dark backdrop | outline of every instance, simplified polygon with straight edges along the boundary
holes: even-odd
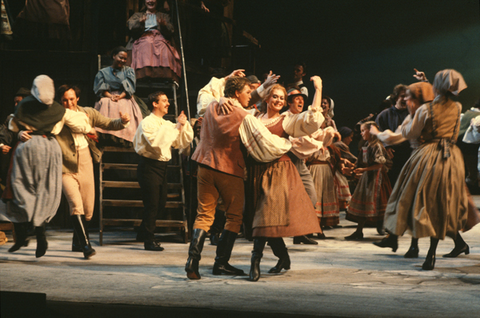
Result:
[[[295,61],[302,60],[307,63],[307,76],[319,75],[323,78],[324,92],[335,100],[335,119],[338,127],[344,125],[353,126],[358,120],[375,111],[380,103],[398,83],[409,84],[413,82],[413,68],[425,71],[429,80],[433,81],[436,71],[451,67],[462,73],[468,85],[468,89],[462,92],[458,99],[463,105],[464,110],[471,107],[480,96],[480,12],[478,0],[402,0],[304,0],[298,1],[276,0],[243,0],[235,2],[235,18],[240,26],[257,38],[261,46],[255,70],[258,75],[270,69],[279,74],[288,83]]]

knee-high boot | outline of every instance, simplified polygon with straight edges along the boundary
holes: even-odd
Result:
[[[432,238],[431,236],[430,241],[430,247],[427,254],[425,261],[422,266],[423,271],[424,270],[433,270],[435,265],[436,251],[439,240],[440,239]]]
[[[278,257],[279,259],[275,267],[272,267],[269,271],[269,273],[280,273],[282,269],[289,270],[290,268],[291,262],[289,256],[288,251],[284,242],[283,238],[269,238],[268,240],[274,254],[274,255]]]
[[[207,234],[205,230],[199,229],[194,229],[193,234],[188,253],[189,257],[188,256],[187,262],[185,266],[185,270],[189,279],[201,279],[199,272],[199,262],[201,258],[201,253],[203,249],[205,239]]]
[[[258,238],[254,238],[254,244],[252,254],[251,262],[251,266],[249,276],[249,280],[252,281],[258,281],[260,277],[260,262],[263,255],[263,251],[266,243],[266,238],[264,237],[256,237]]]
[[[92,256],[96,254],[96,252],[92,247],[83,223],[83,221],[80,215],[73,215],[72,218],[75,233],[78,238],[80,245],[84,255],[85,259],[89,259]]]
[[[228,262],[231,256],[231,254],[237,234],[228,230],[224,230],[217,245],[215,262],[213,268],[213,275],[223,275],[221,274],[237,276],[245,275],[244,271],[231,266]]]
[[[78,236],[75,230],[73,231],[72,244],[72,251],[75,252],[83,252],[83,250]],[[90,222],[86,220],[84,215],[81,216],[87,238],[89,239],[89,224]]]
[[[28,225],[27,221],[22,223],[13,223],[15,232],[15,243],[8,251],[8,252],[12,253],[20,249],[21,247],[28,246],[29,241],[28,238]]]
[[[35,255],[37,258],[41,257],[45,254],[48,247],[48,243],[46,239],[45,228],[45,224],[42,225],[37,227],[35,227],[35,232],[37,241],[37,245]]]

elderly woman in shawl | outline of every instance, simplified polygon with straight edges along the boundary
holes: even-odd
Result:
[[[52,79],[45,75],[41,75],[35,78],[31,91],[32,95],[23,99],[16,109],[14,118],[9,124],[9,129],[15,132],[19,131],[20,141],[15,150],[11,175],[11,185],[13,197],[7,204],[6,217],[13,222],[16,234],[16,242],[8,251],[13,252],[28,244],[27,235],[29,226],[33,224],[37,239],[36,258],[44,255],[48,246],[45,234],[44,224],[49,222],[55,215],[61,200],[62,182],[62,153],[59,145],[55,137],[62,129],[64,124],[68,125],[72,131],[85,134],[90,133],[94,134],[95,130],[89,125],[88,117],[83,113],[66,109],[54,100],[54,84]]]
[[[458,231],[465,227],[467,216],[468,196],[464,183],[464,168],[462,155],[455,143],[458,134],[461,109],[460,103],[452,101],[451,97],[467,87],[461,74],[454,70],[448,69],[437,73],[433,84],[434,100],[419,107],[414,114],[411,121],[406,121],[401,125],[402,136],[410,140],[421,139],[422,143],[414,152],[403,168],[391,195],[387,207],[385,217],[385,227],[393,237],[401,235],[408,229],[414,238],[430,237],[431,241],[429,250],[421,269],[432,270],[435,265],[435,256],[438,241],[446,236],[456,237]]]

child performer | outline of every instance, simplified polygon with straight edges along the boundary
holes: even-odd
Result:
[[[389,196],[392,190],[390,182],[387,173],[388,169],[386,165],[389,159],[385,149],[382,144],[375,136],[370,134],[370,127],[376,124],[372,120],[361,124],[361,133],[362,137],[366,142],[362,149],[362,155],[358,157],[357,167],[354,171],[356,175],[360,177],[359,182],[355,190],[347,210],[347,219],[358,223],[357,230],[349,236],[345,237],[346,240],[363,240],[363,228],[366,222],[376,222],[383,219]]]

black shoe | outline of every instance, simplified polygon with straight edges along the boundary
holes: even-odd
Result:
[[[215,234],[211,234],[210,239],[210,245],[218,246],[218,244],[220,237],[219,233],[213,233]]]
[[[431,254],[429,253],[426,258],[424,264],[423,262],[422,269],[425,270],[433,270],[435,265],[435,254]]]
[[[230,260],[231,254],[237,234],[228,230],[224,230],[221,236],[217,246],[215,262],[213,268],[213,275],[221,275],[223,274],[228,275],[232,275],[236,276],[245,275],[244,271],[231,266],[228,262]]]
[[[309,238],[306,236],[295,236],[293,240],[293,244],[307,244],[318,245],[318,242],[314,241],[314,240]]]
[[[44,226],[36,227],[35,230],[37,241],[37,245],[35,254],[36,258],[39,258],[45,255],[46,251],[48,248],[48,243],[46,239],[45,230],[45,226],[43,225]]]
[[[215,261],[213,268],[213,272],[212,270],[213,275],[227,275],[238,276],[242,276],[246,275],[244,271],[240,269],[234,267],[227,263],[225,264],[220,264],[216,262]]]
[[[22,247],[26,247],[29,243],[27,231],[28,223],[24,222],[26,223],[13,223],[15,232],[15,242],[13,246],[7,251],[11,253],[12,253],[18,250]]]
[[[355,231],[354,233],[349,236],[345,237],[345,240],[352,241],[358,241],[363,240],[363,232],[359,232]]]
[[[416,247],[410,247],[406,254],[405,253],[404,258],[418,258],[419,254],[419,250],[418,246]]]
[[[203,249],[205,239],[207,234],[204,230],[200,229],[194,229],[193,232],[192,239],[190,244],[188,253],[189,257],[188,256],[187,262],[185,266],[185,270],[187,274],[187,278],[197,280],[202,278],[199,272],[199,262],[201,258],[201,253]]]
[[[27,247],[29,244],[29,239],[26,239],[22,242],[18,241],[18,238],[17,240],[13,246],[7,251],[11,253],[12,253],[18,250],[22,247]]]
[[[469,247],[465,242],[465,244],[463,247],[459,248],[455,247],[450,253],[443,255],[443,257],[448,258],[454,258],[458,256],[463,253],[465,253],[465,255],[468,255],[470,253],[469,248]]]
[[[379,242],[373,242],[373,244],[379,247],[383,248],[388,247],[392,248],[392,251],[395,252],[398,248],[398,236],[390,234],[391,235],[383,239]]]
[[[144,246],[145,250],[154,251],[163,251],[164,249],[165,248],[161,247],[160,243],[159,243],[155,241],[151,241],[149,240],[144,242]]]
[[[317,235],[317,239],[323,240],[327,239],[327,238],[324,233],[318,233]]]
[[[268,271],[268,273],[280,273],[282,269],[289,270],[291,265],[291,262],[289,257],[287,254],[287,258],[281,259],[278,260],[277,264]]]

